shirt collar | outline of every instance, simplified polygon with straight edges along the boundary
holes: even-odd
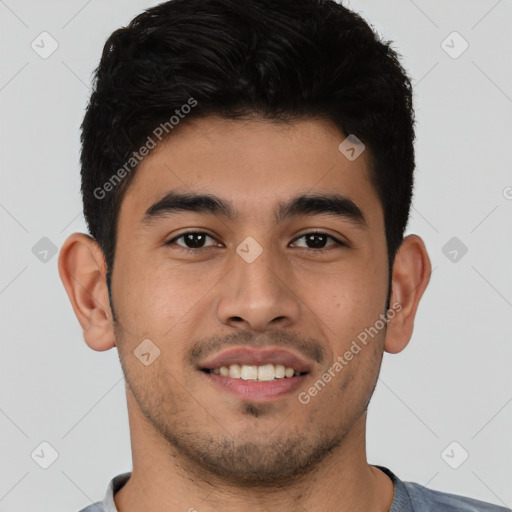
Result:
[[[407,512],[411,511],[414,512],[407,490],[404,484],[392,471],[385,467],[377,465],[373,465],[382,471],[392,480],[394,488],[394,495],[391,507],[388,512]]]
[[[118,512],[117,508],[114,501],[114,495],[124,486],[131,476],[131,472],[128,472],[118,475],[111,480],[108,486],[103,502],[103,506],[104,512]]]
[[[407,491],[403,482],[391,471],[387,468],[379,465],[373,465],[382,471],[392,480],[394,488],[394,495],[391,507],[389,512],[400,512],[413,510]],[[126,472],[115,477],[110,481],[103,502],[103,506],[104,512],[119,512],[114,501],[114,495],[124,486],[131,476],[131,472]]]

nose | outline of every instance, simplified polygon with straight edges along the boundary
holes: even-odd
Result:
[[[221,323],[246,330],[264,331],[270,328],[288,327],[296,323],[299,317],[301,308],[301,301],[295,289],[297,284],[294,280],[293,273],[287,264],[286,258],[269,249],[265,249],[253,262],[247,262],[235,252],[232,258],[232,269],[227,276],[221,289],[217,309],[218,318]]]

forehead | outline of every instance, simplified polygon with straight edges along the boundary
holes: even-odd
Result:
[[[215,117],[205,117],[185,122],[140,163],[135,176],[122,201],[121,214],[141,220],[149,207],[173,190],[198,194],[211,194],[233,204],[237,220],[262,218],[268,216],[275,222],[277,208],[286,199],[302,194],[339,194],[351,200],[368,215],[381,215],[380,203],[370,178],[368,153],[365,148],[355,159],[347,157],[346,146],[351,141],[331,123],[323,120],[300,120],[289,124],[259,119],[243,120],[231,120]],[[354,150],[361,151],[362,145]]]

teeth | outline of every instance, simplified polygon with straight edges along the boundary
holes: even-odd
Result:
[[[269,381],[274,379],[275,377],[275,366],[272,364],[268,364],[266,365],[257,367],[257,379],[261,381]]]
[[[230,365],[228,369],[229,373],[229,377],[234,378],[241,378],[241,369],[240,365],[236,364],[232,364],[234,365]]]
[[[275,379],[285,378],[290,378],[296,375],[300,375],[300,372],[295,371],[293,368],[278,364],[268,364],[260,366],[254,365],[245,365],[233,364],[229,366],[224,366],[210,370],[212,373],[223,376],[245,380],[271,381]]]
[[[285,370],[285,377],[287,377],[289,378],[294,376],[295,371],[291,368],[287,367]]]
[[[285,377],[286,369],[284,365],[275,365],[275,374],[276,378],[283,378]]]

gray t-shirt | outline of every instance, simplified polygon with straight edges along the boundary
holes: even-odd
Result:
[[[511,509],[506,508],[470,498],[442,492],[429,489],[419,484],[410,482],[404,482],[388,469],[382,466],[375,466],[385,472],[391,479],[394,485],[394,497],[389,512],[511,512]],[[110,482],[103,501],[91,504],[79,512],[119,512],[115,505],[114,495],[130,479],[131,471],[114,477]]]

